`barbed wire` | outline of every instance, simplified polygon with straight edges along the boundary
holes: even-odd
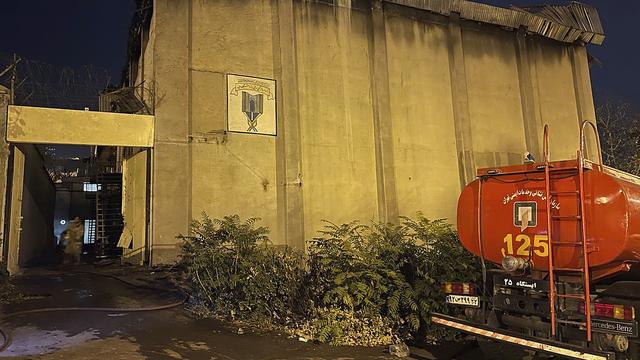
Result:
[[[55,65],[19,56],[20,60],[16,67],[15,103],[19,105],[47,107],[75,109],[82,109],[86,107],[92,110],[98,110],[99,104],[99,93],[114,86],[112,77],[107,69],[91,65],[77,66],[65,66]],[[13,64],[13,56],[5,53],[0,53],[0,72],[4,69]],[[8,88],[11,74],[6,74],[0,78],[0,84]]]

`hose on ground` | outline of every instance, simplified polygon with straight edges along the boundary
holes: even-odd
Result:
[[[99,307],[62,307],[33,309],[20,311],[8,314],[0,318],[0,322],[13,317],[30,314],[38,313],[83,311],[92,312],[116,312],[120,313],[141,312],[146,312],[164,310],[180,306],[184,304],[188,299],[189,295],[183,294],[182,300],[168,304],[145,307],[123,308]],[[88,274],[106,277],[114,279],[133,287],[147,289],[164,292],[177,293],[180,291],[157,288],[133,283],[114,275],[106,274],[97,272],[81,271],[76,271],[64,274],[65,275],[75,273],[84,274]],[[0,353],[4,352],[11,344],[12,340],[10,333],[0,328],[0,335],[3,339],[3,343],[0,346]]]
[[[9,347],[11,343],[11,340],[10,333],[8,333],[2,330],[2,328],[0,328],[0,335],[2,336],[3,340],[2,346],[0,346],[0,353],[1,353]]]

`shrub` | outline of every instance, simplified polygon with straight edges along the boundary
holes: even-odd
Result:
[[[479,259],[462,247],[456,232],[442,219],[431,221],[426,218],[419,212],[414,220],[403,216],[403,225],[412,239],[409,253],[415,255],[407,257],[407,261],[403,271],[405,277],[413,289],[416,297],[420,301],[421,335],[428,335],[432,339],[437,341],[443,338],[449,338],[458,334],[439,327],[435,328],[430,325],[429,314],[433,312],[453,313],[461,308],[448,308],[444,300],[445,296],[440,285],[445,282],[477,282],[481,277],[481,267]]]
[[[237,215],[212,220],[204,214],[202,221],[193,222],[191,236],[180,236],[184,240],[181,261],[187,278],[194,287],[195,295],[217,314],[242,319],[267,319],[273,323],[291,325],[290,319],[302,320],[297,327],[297,334],[324,342],[343,345],[382,345],[398,339],[406,339],[417,334],[424,336],[427,332],[441,336],[443,332],[430,331],[429,314],[434,311],[447,311],[440,285],[445,281],[475,281],[480,273],[477,259],[462,248],[454,231],[444,220],[430,221],[420,214],[414,219],[403,217],[398,225],[379,223],[365,225],[355,222],[339,225],[328,223],[316,239],[309,241],[307,257],[286,248],[279,250],[269,245],[266,227],[256,227],[256,218],[242,222]]]
[[[379,316],[389,319],[393,330],[404,333],[417,330],[420,324],[417,304],[412,290],[399,269],[402,264],[397,261],[404,249],[406,240],[402,227],[389,225],[364,226],[356,222],[340,225],[329,224],[321,233],[323,236],[310,241],[309,252],[309,283],[314,291],[311,295],[314,302],[324,307],[335,308],[350,312],[369,319]]]
[[[184,269],[184,274],[193,286],[196,297],[205,302],[215,314],[229,317],[233,319],[268,319],[277,323],[282,323],[299,309],[299,282],[303,274],[302,259],[300,254],[288,249],[279,250],[269,245],[266,228],[255,226],[257,219],[253,217],[242,222],[237,215],[227,216],[221,219],[211,219],[204,213],[202,221],[194,221],[191,226],[192,236],[178,236],[183,242],[180,262]]]
[[[479,275],[479,267],[475,258],[460,246],[456,234],[444,220],[430,221],[419,213],[416,220],[404,217],[399,225],[375,223],[367,227],[356,222],[340,225],[328,224],[320,236],[309,243],[309,282],[312,292],[310,296],[315,303],[325,307],[341,309],[370,319],[380,316],[388,320],[393,332],[403,339],[419,332],[425,333],[428,328],[430,311],[445,311],[441,286],[442,281],[473,281]],[[341,332],[332,330],[328,334],[336,334]],[[317,332],[324,335],[323,328]]]

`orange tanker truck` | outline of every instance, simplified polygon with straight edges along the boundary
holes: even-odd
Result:
[[[464,307],[463,316],[432,314],[432,322],[478,336],[480,346],[487,357],[500,358],[518,357],[525,352],[577,359],[640,359],[638,331],[635,310],[640,308],[640,178],[603,165],[600,154],[595,162],[584,157],[584,135],[586,129],[596,130],[592,122],[583,122],[580,133],[580,146],[575,160],[549,161],[547,125],[544,130],[544,161],[513,166],[479,169],[476,180],[466,186],[459,197],[457,215],[459,238],[465,248],[479,257],[483,265],[482,284],[447,283],[443,287],[448,305]]]

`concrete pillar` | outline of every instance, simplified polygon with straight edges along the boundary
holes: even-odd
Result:
[[[398,218],[398,211],[397,196],[395,180],[393,132],[391,117],[389,79],[386,40],[385,18],[382,1],[378,0],[373,3],[372,14],[372,30],[371,58],[372,97],[374,124],[376,169],[378,201],[378,216],[380,221],[387,222],[396,222]]]
[[[304,227],[303,189],[304,183],[302,172],[300,120],[298,94],[298,80],[294,14],[292,0],[279,0],[277,4],[277,13],[274,20],[273,35],[274,39],[273,44],[274,68],[277,84],[277,109],[276,168],[278,221],[279,226],[278,235],[284,237],[287,245],[300,249],[305,249]]]
[[[595,109],[591,85],[588,61],[586,49],[584,45],[574,45],[569,47],[569,52],[571,61],[577,110],[579,125],[585,120],[596,122]],[[586,147],[586,157],[594,161],[599,161],[597,153],[598,153],[596,138],[592,130],[589,127],[585,129],[586,135],[585,139]]]
[[[25,165],[25,155],[18,146],[13,146],[12,163],[12,175],[10,179],[11,183],[10,187],[11,191],[9,200],[10,204],[8,218],[5,220],[9,222],[9,232],[7,235],[8,242],[7,257],[7,269],[11,275],[19,273],[19,251],[22,228],[22,205],[24,185]]]
[[[456,136],[456,145],[458,156],[458,160],[461,188],[470,182],[475,179],[476,171],[475,157],[473,151],[472,133],[468,99],[468,94],[466,82],[466,75],[463,44],[462,41],[462,31],[458,14],[452,13],[449,19],[448,31],[449,62],[451,85],[453,110],[454,124]]]
[[[7,192],[8,182],[11,181],[8,170],[9,147],[5,140],[6,138],[6,129],[7,109],[9,102],[9,90],[1,85],[0,87],[0,117],[2,123],[0,125],[0,179],[2,179],[0,182],[0,263],[6,263],[6,252],[7,248],[6,245],[8,237],[5,232],[7,228],[5,225],[5,215],[7,203]],[[0,272],[5,269],[0,268]]]
[[[544,124],[542,124],[541,117],[536,105],[537,101],[537,93],[534,89],[531,72],[532,68],[527,43],[526,33],[525,29],[519,29],[516,34],[516,57],[522,113],[525,136],[526,148],[538,161],[543,161],[543,150],[540,141],[543,131]]]
[[[155,133],[153,157],[152,194],[152,224],[151,260],[153,264],[170,262],[174,261],[179,250],[179,244],[176,240],[176,235],[188,233],[191,219],[191,166],[189,137],[190,131],[190,18],[191,1],[155,0],[154,10],[156,37],[153,51],[155,79]]]

